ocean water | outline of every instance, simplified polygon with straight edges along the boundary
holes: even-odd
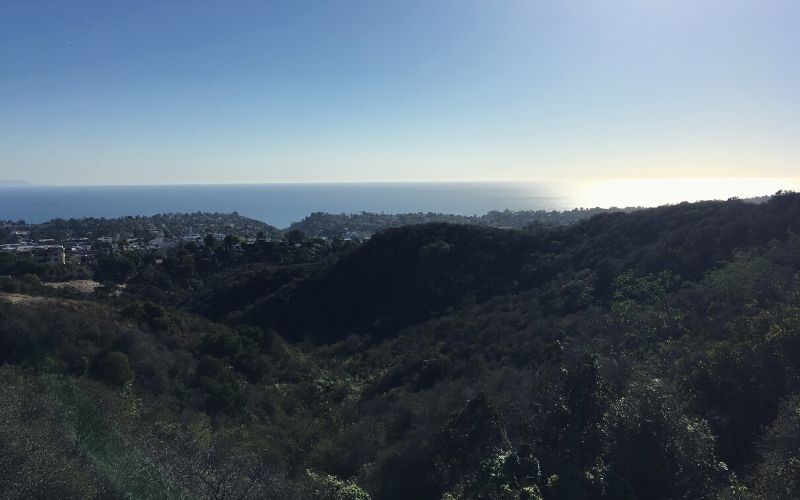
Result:
[[[149,215],[168,212],[238,212],[243,215],[283,228],[313,212],[354,213],[362,211],[396,213],[419,212],[437,212],[478,216],[492,210],[561,210],[597,207],[653,206],[684,201],[760,196],[773,193],[780,189],[800,190],[800,179],[759,179],[666,179],[544,182],[376,183],[286,184],[147,186],[52,187],[48,186],[0,187],[0,220],[23,220],[36,223],[56,218],[93,217],[116,217],[126,215]]]

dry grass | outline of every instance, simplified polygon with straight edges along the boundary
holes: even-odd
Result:
[[[89,295],[94,293],[95,289],[101,286],[101,284],[93,280],[71,280],[73,281],[61,282],[56,282],[44,283],[48,286],[59,289],[66,288],[71,288],[76,290],[80,293]]]
[[[5,300],[13,304],[25,304],[48,303],[46,302],[54,303],[63,300],[48,297],[44,297],[13,293],[8,293],[0,292],[0,300]]]

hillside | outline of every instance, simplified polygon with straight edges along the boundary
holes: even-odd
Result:
[[[203,236],[207,234],[229,234],[242,237],[254,237],[260,232],[273,236],[279,233],[278,229],[263,222],[248,218],[235,213],[226,214],[198,212],[194,213],[176,213],[158,214],[151,216],[133,216],[114,218],[98,218],[92,217],[68,219],[55,219],[39,224],[27,224],[23,221],[6,221],[0,229],[0,243],[11,239],[11,231],[25,231],[26,237],[34,240],[51,239],[59,242],[70,239],[106,237],[117,239],[128,239],[137,238],[150,239],[157,235],[168,238],[174,238],[194,233]]]
[[[350,236],[365,237],[387,229],[426,223],[442,223],[522,229],[535,225],[557,226],[571,224],[602,213],[629,212],[637,210],[642,207],[628,207],[623,209],[617,208],[582,208],[564,211],[531,210],[511,211],[513,210],[491,211],[485,214],[472,216],[438,213],[406,213],[394,214],[365,212],[350,214],[313,213],[299,221],[292,223],[288,230],[298,230],[312,236],[333,238]]]
[[[613,279],[627,270],[642,275],[667,271],[694,281],[721,263],[731,259],[736,251],[784,240],[794,231],[800,231],[800,214],[795,198],[785,197],[760,205],[737,201],[688,204],[624,213],[602,214],[575,225],[558,228],[532,228],[528,232],[436,223],[385,231],[323,273],[301,284],[290,296],[259,301],[249,309],[245,321],[274,327],[292,338],[302,338],[307,335],[319,340],[337,341],[351,334],[391,335],[398,329],[473,303],[481,303],[495,296],[550,286],[567,276],[584,271],[590,273],[589,283],[598,299],[608,299]],[[313,315],[302,313],[310,310],[316,311]]]
[[[436,223],[389,229],[360,244],[322,245],[319,241],[262,242],[237,255],[231,247],[180,246],[159,264],[147,256],[130,259],[128,271],[89,295],[43,285],[29,275],[0,279],[0,392],[7,403],[0,410],[0,487],[11,498],[59,498],[514,499],[770,499],[800,497],[800,194],[782,193],[759,205],[740,201],[689,203],[633,212],[600,214],[572,225],[519,230]]]

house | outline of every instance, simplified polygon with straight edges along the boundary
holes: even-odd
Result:
[[[32,260],[37,262],[54,266],[62,266],[66,264],[66,255],[64,247],[60,245],[38,245],[16,244],[0,245],[0,252],[12,253],[19,258]]]

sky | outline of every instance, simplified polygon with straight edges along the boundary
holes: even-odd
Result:
[[[795,0],[492,0],[236,1],[0,1],[0,179],[46,184],[151,184],[360,181],[524,180],[690,177],[800,177],[800,3]]]

